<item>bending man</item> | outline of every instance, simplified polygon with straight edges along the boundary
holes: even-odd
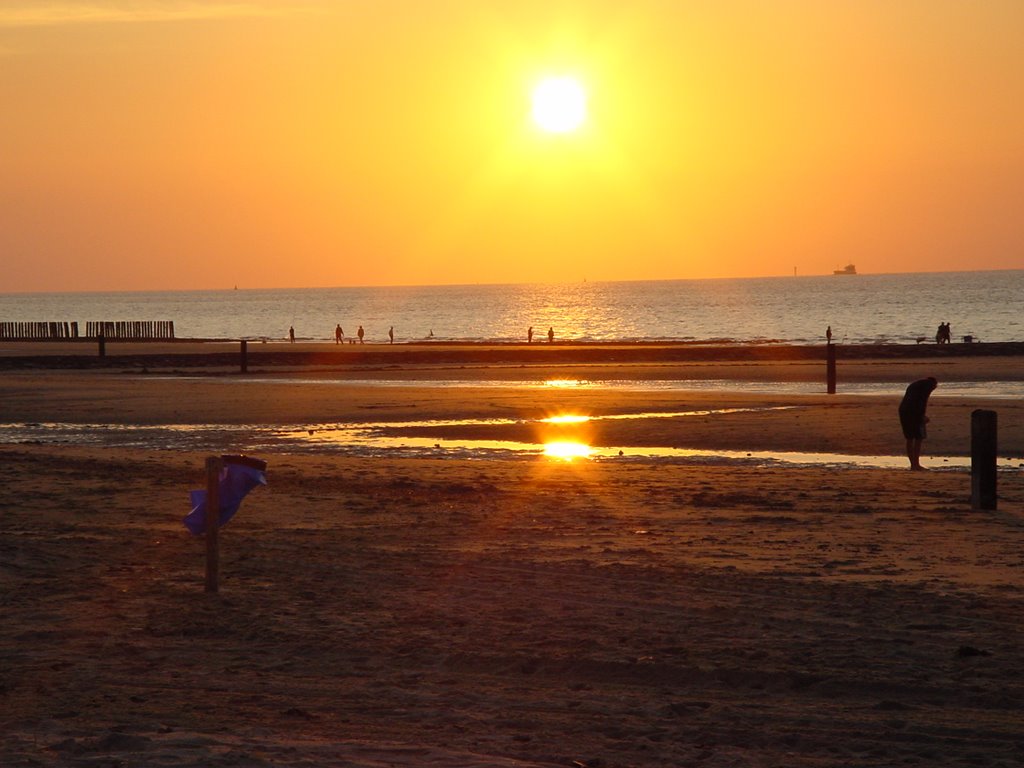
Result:
[[[937,381],[933,376],[913,382],[909,385],[899,406],[899,417],[904,436],[906,440],[907,450],[911,470],[917,471],[923,469],[920,463],[920,455],[923,441],[926,436],[926,425],[929,420],[926,413],[929,396],[937,386]]]

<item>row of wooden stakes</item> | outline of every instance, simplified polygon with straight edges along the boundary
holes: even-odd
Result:
[[[101,336],[109,340],[136,340],[171,339],[175,338],[173,321],[98,321],[85,323],[85,333],[80,335],[78,322],[56,322],[2,321],[0,325],[0,339],[13,340],[97,339]]]

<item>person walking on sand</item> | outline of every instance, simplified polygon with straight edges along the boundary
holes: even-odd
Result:
[[[918,471],[925,469],[920,465],[920,457],[923,441],[926,436],[926,425],[929,420],[926,413],[929,396],[937,386],[937,380],[933,376],[915,381],[908,386],[898,409],[901,426],[906,442],[906,448],[911,470]]]
[[[363,327],[360,325],[358,328],[357,333],[358,339],[360,344],[363,344],[364,334],[365,333]]]
[[[394,335],[393,326],[391,326],[388,333],[389,337],[389,343],[392,344],[394,343]]]
[[[343,328],[337,323],[335,331],[335,340],[336,344],[340,344],[344,336]]]
[[[531,344],[534,333],[533,328],[531,325],[528,329],[528,344]]]
[[[549,327],[549,329],[547,333],[548,341],[550,343],[552,343],[554,339],[554,334],[553,327]]]
[[[290,325],[289,332],[289,339],[290,343],[294,343],[295,339],[295,334],[294,327]]]

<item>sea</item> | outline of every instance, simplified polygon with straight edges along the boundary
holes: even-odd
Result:
[[[422,340],[505,343],[525,341],[532,326],[536,340],[545,340],[550,327],[557,341],[604,342],[670,342],[804,345],[821,343],[829,326],[835,343],[865,344],[934,342],[939,323],[950,323],[953,341],[1007,342],[1024,340],[1024,270],[931,273],[832,275],[759,278],[538,284],[250,289],[242,285],[224,290],[69,293],[0,293],[0,321],[78,322],[81,329],[89,321],[173,321],[176,338],[273,340],[286,338],[291,327],[299,341],[332,341],[338,323],[349,337],[362,325],[369,343],[388,341],[388,330],[394,328],[395,344]]]

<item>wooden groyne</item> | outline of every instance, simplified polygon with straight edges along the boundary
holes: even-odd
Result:
[[[95,321],[85,323],[85,333],[80,335],[78,322],[57,322],[5,321],[0,323],[0,339],[30,341],[43,340],[98,339],[101,335],[108,340],[157,340],[174,339],[174,321]]]
[[[79,337],[78,322],[0,322],[0,339],[19,340],[73,339]]]
[[[86,338],[98,338],[101,334],[108,340],[149,340],[174,339],[174,326],[173,321],[109,321],[101,322],[86,322]]]

